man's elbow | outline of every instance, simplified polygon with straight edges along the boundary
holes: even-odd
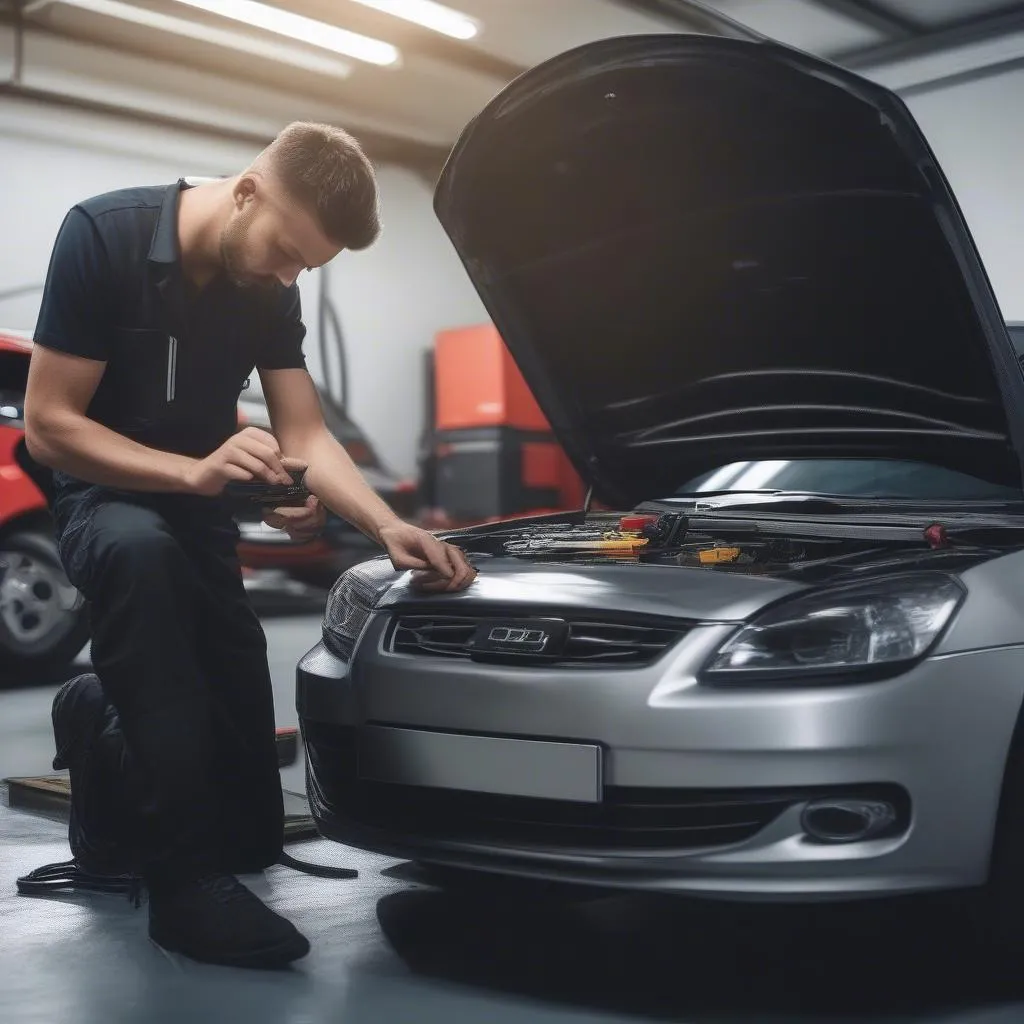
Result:
[[[58,440],[61,431],[59,425],[54,424],[49,418],[31,414],[27,409],[25,425],[25,442],[28,453],[35,462],[49,469],[59,469],[61,447]]]
[[[33,461],[44,467],[53,469],[51,449],[39,434],[38,430],[26,425],[25,436],[25,442],[26,448]]]

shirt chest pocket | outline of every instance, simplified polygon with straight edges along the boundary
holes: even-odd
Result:
[[[159,417],[173,406],[179,395],[179,377],[180,345],[178,337],[160,329],[122,327],[115,330],[113,342],[114,351],[108,365],[108,371],[114,377],[118,395],[123,398],[125,410],[145,418]]]

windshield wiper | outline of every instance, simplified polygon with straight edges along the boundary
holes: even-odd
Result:
[[[773,496],[788,493],[778,489],[761,489],[741,490],[724,488],[715,490],[708,490],[675,495],[674,497],[681,500],[698,500],[709,497],[754,495]]]
[[[804,512],[835,513],[849,507],[856,507],[876,503],[841,497],[799,492],[789,492],[781,490],[763,490],[741,491],[724,489],[675,496],[673,500],[694,502],[695,510],[699,510],[702,502],[709,499],[735,497],[735,500],[715,504],[714,508],[724,510],[765,506],[774,511],[796,508]]]

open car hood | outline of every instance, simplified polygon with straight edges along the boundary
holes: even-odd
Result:
[[[983,266],[948,183],[909,111],[894,93],[783,45],[701,36],[657,36],[606,40],[570,51],[527,72],[502,91],[464,130],[438,182],[434,206],[481,298],[571,459],[599,498],[620,507],[671,494],[685,481],[721,465],[745,460],[854,457],[921,460],[1019,488],[1024,444],[1024,380]]]

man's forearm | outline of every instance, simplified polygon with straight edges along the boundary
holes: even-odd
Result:
[[[286,455],[297,455],[309,463],[305,481],[307,487],[329,509],[355,526],[368,537],[379,542],[381,529],[401,521],[396,514],[368,483],[341,444],[326,432],[303,452],[285,452]]]
[[[186,491],[186,474],[196,461],[188,457],[156,450],[137,443],[84,416],[70,415],[37,422],[30,416],[27,426],[26,441],[30,454],[37,462],[90,483],[128,490],[155,492]]]

